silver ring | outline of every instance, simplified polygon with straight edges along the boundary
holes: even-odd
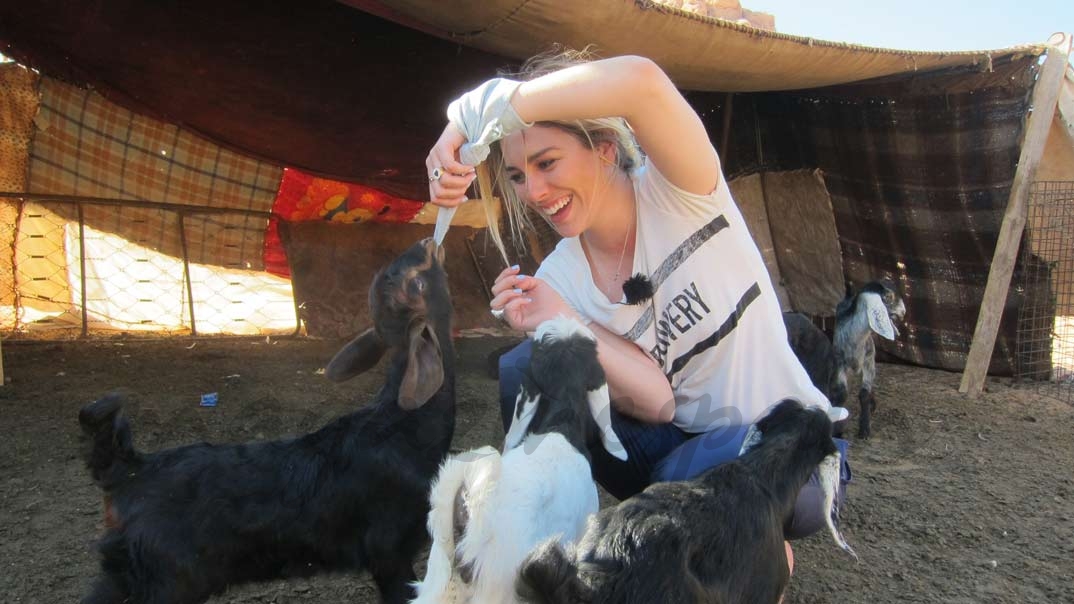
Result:
[[[504,316],[504,310],[500,309],[491,309],[491,313],[495,319],[502,321]]]
[[[444,175],[444,171],[439,167],[433,169],[432,173],[429,177],[429,182],[437,181]]]

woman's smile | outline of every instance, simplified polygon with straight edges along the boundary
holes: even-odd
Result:
[[[564,219],[568,212],[564,211],[570,205],[573,200],[573,195],[564,195],[550,205],[539,206],[539,211],[554,222]]]

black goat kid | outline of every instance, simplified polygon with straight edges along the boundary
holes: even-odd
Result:
[[[831,423],[824,410],[803,408],[797,401],[785,400],[775,407],[747,436],[745,453],[734,461],[712,468],[691,481],[657,483],[612,508],[603,509],[591,522],[575,550],[565,550],[554,541],[547,541],[532,552],[522,566],[516,586],[519,596],[526,602],[554,603],[649,604],[655,602],[776,604],[789,579],[783,527],[792,514],[798,492],[819,465],[822,484],[830,506],[838,473],[838,453],[831,437]],[[850,551],[835,528],[828,523],[839,545]]]
[[[370,571],[384,602],[401,603],[413,597],[413,561],[427,540],[428,488],[449,448],[455,421],[454,355],[451,339],[451,304],[441,249],[428,239],[412,246],[375,277],[369,299],[374,326],[345,346],[325,369],[329,379],[345,380],[374,366],[384,354],[391,360],[386,382],[370,405],[332,422],[315,432],[295,439],[228,445],[197,444],[153,453],[137,452],[118,397],[107,397],[83,407],[79,419],[89,444],[85,459],[95,481],[104,490],[106,531],[99,543],[102,571],[85,603],[198,603],[234,584],[327,571]]]

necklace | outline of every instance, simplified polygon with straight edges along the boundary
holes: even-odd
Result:
[[[622,247],[619,259],[612,279],[610,285],[613,285],[619,282],[622,267],[631,234],[632,234],[634,225],[632,221],[629,226]],[[604,276],[600,270],[596,263],[594,263],[593,267],[599,277],[603,280]]]

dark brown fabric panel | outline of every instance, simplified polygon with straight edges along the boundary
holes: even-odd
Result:
[[[855,285],[883,277],[895,282],[909,307],[899,341],[879,344],[891,357],[932,367],[961,370],[971,342],[1001,223],[1015,174],[1036,66],[1032,56],[995,64],[993,73],[956,70],[836,87],[785,93],[736,94],[730,101],[721,93],[690,93],[687,99],[697,108],[718,149],[724,140],[726,110],[732,111],[723,168],[731,176],[760,172],[820,168],[827,186],[840,243],[846,280]],[[1028,291],[1012,286],[989,371],[1007,375],[1018,358],[1015,334],[1018,313],[1031,297],[1051,297],[1048,291]],[[1025,260],[1021,260],[1011,284],[1018,283]]]
[[[49,75],[94,88],[128,109],[188,128],[216,142],[249,155],[337,179],[359,182],[405,197],[422,200],[428,196],[424,157],[446,122],[447,102],[509,64],[508,60],[433,37],[330,0],[293,0],[284,2],[195,0],[148,2],[144,0],[6,0],[0,1],[0,52]]]
[[[881,342],[881,348],[905,360],[947,369],[962,370],[976,326],[977,317],[1016,167],[1029,90],[1027,86],[1007,86],[969,92],[874,99],[866,93],[859,99],[815,99],[808,104],[818,163],[826,173],[849,282],[860,284],[882,276],[900,284],[907,301],[907,317],[899,342]],[[1010,374],[1014,363],[1016,319],[1023,299],[1013,288],[1007,302],[989,371],[995,374]]]

